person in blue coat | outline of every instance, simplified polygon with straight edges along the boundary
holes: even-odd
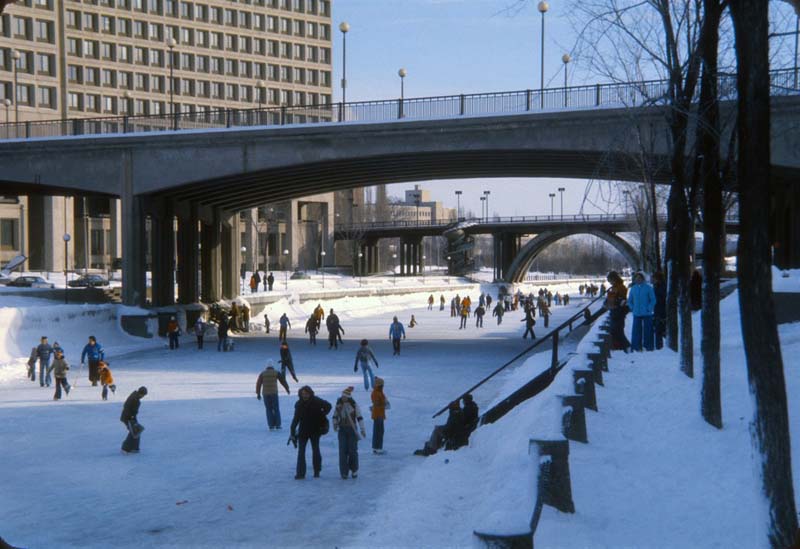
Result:
[[[393,355],[400,355],[400,342],[401,338],[405,340],[405,331],[403,325],[399,322],[397,317],[395,316],[391,325],[389,329],[389,336],[392,341],[393,349]]]
[[[99,362],[104,359],[104,352],[102,347],[97,341],[95,336],[89,336],[88,343],[84,348],[81,355],[81,364],[85,363],[88,356],[89,374],[89,380],[93,386],[97,386],[99,379]]]
[[[646,282],[643,273],[637,272],[633,278],[633,284],[628,293],[628,304],[633,316],[633,322],[631,340],[631,347],[633,351],[642,351],[643,346],[647,351],[652,351],[654,347],[653,320],[654,310],[656,303],[656,297],[652,286]]]

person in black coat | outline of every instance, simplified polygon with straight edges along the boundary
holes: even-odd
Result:
[[[334,312],[332,308],[326,320],[326,326],[328,331],[329,349],[334,348],[338,349],[338,344],[341,340],[341,334],[344,334],[344,329],[341,327],[339,317]]]
[[[228,338],[229,322],[227,317],[228,316],[224,315],[220,318],[217,330],[218,340],[218,344],[217,348],[218,352],[221,351],[228,351]]]
[[[295,444],[298,450],[296,474],[294,479],[304,479],[306,474],[306,465],[305,450],[310,440],[312,448],[312,461],[314,477],[320,477],[322,461],[319,445],[319,440],[323,433],[323,426],[327,421],[326,417],[332,407],[330,403],[314,395],[313,390],[308,386],[303,386],[298,392],[299,398],[295,405],[294,416],[291,425],[290,441]]]
[[[654,272],[651,278],[656,299],[653,320],[655,339],[655,345],[656,349],[662,349],[666,330],[666,285],[663,273],[660,271]]]
[[[292,378],[296,383],[298,380],[295,373],[292,356],[290,350],[286,341],[281,344],[280,350],[280,354],[281,374],[285,376],[286,374],[286,370],[288,370]]]
[[[270,272],[266,279],[268,286],[268,291],[273,291],[274,277],[272,272]]]
[[[137,418],[141,400],[148,392],[146,387],[143,386],[132,392],[126,400],[123,409],[120,419],[126,427],[128,434],[122,445],[122,451],[126,453],[139,453],[140,435],[145,428],[138,423]]]
[[[526,323],[526,329],[523,336],[523,339],[526,339],[529,332],[533,340],[537,338],[536,337],[533,328],[536,322],[533,311],[533,307],[531,307],[526,310],[525,318],[520,321]]]
[[[435,454],[441,446],[443,442],[447,444],[449,449],[454,449],[460,446],[463,439],[463,434],[465,430],[465,422],[464,413],[461,408],[458,400],[449,403],[449,414],[446,424],[435,426],[433,430],[430,438],[425,444],[423,449],[415,451],[415,455],[422,455],[427,456]]]
[[[469,434],[477,428],[479,421],[479,409],[471,394],[468,394],[463,397],[463,409],[466,440],[465,439],[464,444],[468,443]]]

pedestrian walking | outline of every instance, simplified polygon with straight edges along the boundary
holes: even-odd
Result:
[[[338,349],[338,346],[341,341],[341,335],[344,334],[344,329],[341,327],[339,317],[335,314],[333,309],[330,310],[328,317],[326,320],[326,326],[328,331],[329,349],[333,348]]]
[[[273,288],[274,280],[274,276],[272,272],[271,271],[266,279],[268,286],[268,291],[272,292]]]
[[[229,349],[229,338],[228,334],[229,326],[229,321],[227,316],[223,314],[221,317],[217,328],[218,342],[217,348],[218,352],[222,351],[227,352]]]
[[[468,304],[462,302],[461,308],[460,319],[460,329],[466,328],[467,321],[469,314],[469,309]]]
[[[197,319],[194,325],[194,331],[196,338],[198,351],[203,349],[204,338],[205,332],[207,325],[204,320],[201,314]]]
[[[485,310],[484,305],[479,304],[475,311],[476,319],[476,327],[478,327],[482,328],[483,326],[483,319],[485,314]]]
[[[120,419],[125,426],[128,432],[127,436],[122,445],[122,451],[126,453],[139,453],[140,449],[140,438],[144,428],[138,421],[138,414],[142,398],[148,394],[147,388],[143,386],[132,392],[125,401]]]
[[[69,393],[71,388],[67,378],[67,373],[69,369],[69,366],[63,355],[63,351],[59,349],[55,354],[55,357],[52,364],[48,368],[48,376],[52,372],[55,384],[55,392],[52,400],[60,400],[62,395],[62,386],[67,396]]]
[[[370,364],[370,360],[374,363],[376,368],[380,367],[371,349],[369,348],[367,339],[362,339],[360,346],[356,354],[354,366],[354,372],[357,372],[359,364],[361,365],[364,381],[365,390],[369,390],[371,386],[374,386],[374,376]]]
[[[95,336],[89,336],[87,345],[83,349],[81,356],[81,364],[84,364],[88,357],[88,372],[89,380],[93,386],[97,386],[99,378],[99,362],[104,359],[104,351],[102,347],[97,341]]]
[[[280,354],[281,374],[285,375],[287,368],[290,373],[294,381],[299,382],[295,374],[294,366],[292,356],[286,341],[282,341],[280,348]]]
[[[51,377],[48,371],[49,363],[54,351],[52,346],[48,343],[48,339],[45,335],[40,338],[40,343],[36,348],[36,353],[39,363],[39,379],[41,387],[47,386],[48,388],[51,384]]]
[[[298,400],[295,405],[294,415],[291,426],[290,441],[294,443],[298,451],[295,480],[304,479],[306,475],[306,464],[305,451],[308,443],[311,442],[312,452],[312,462],[314,477],[320,477],[322,465],[322,459],[319,447],[320,437],[328,431],[328,421],[326,416],[330,412],[332,407],[330,403],[316,396],[310,386],[303,386],[298,393]]]
[[[291,328],[291,324],[285,312],[279,319],[279,340],[285,343],[287,335],[287,329]]]
[[[349,386],[342,392],[342,396],[337,400],[333,420],[334,431],[338,432],[339,450],[339,466],[340,474],[343,480],[348,479],[348,472],[353,479],[357,479],[359,466],[358,455],[358,439],[366,437],[364,422],[359,406],[352,397],[353,387]]]
[[[371,416],[373,423],[372,450],[374,454],[384,454],[383,446],[384,432],[384,425],[386,418],[386,410],[390,409],[390,404],[384,393],[384,380],[376,375],[373,390],[371,394],[371,399],[372,405],[370,406]]]
[[[268,334],[270,333],[270,321],[267,313],[265,313],[264,316],[264,323],[265,333]]]
[[[442,293],[440,296],[440,306],[439,310],[442,311],[444,310],[446,301],[444,296]]]
[[[291,394],[284,374],[275,370],[273,360],[268,360],[265,368],[258,376],[255,390],[258,399],[261,400],[263,395],[263,400],[266,412],[266,416],[269,430],[281,430],[281,419],[278,394],[278,383],[282,384],[287,394]]]
[[[629,290],[627,302],[633,316],[631,343],[631,350],[642,351],[643,346],[646,351],[652,351],[654,347],[653,326],[654,309],[656,304],[656,297],[653,287],[645,281],[644,273],[638,272],[633,276],[633,284]]]
[[[167,333],[169,340],[169,346],[170,350],[175,350],[179,348],[179,341],[180,329],[177,321],[175,316],[171,316],[169,321],[167,325]]]
[[[433,294],[431,294],[428,299],[428,310],[432,310],[435,300]]]
[[[505,312],[502,301],[498,300],[498,301],[493,310],[493,316],[497,318],[497,326],[501,325],[504,313]]]
[[[404,326],[399,322],[397,317],[393,316],[393,321],[390,326],[389,331],[389,338],[391,339],[393,348],[393,356],[400,355],[400,340],[406,338]]]
[[[309,333],[309,343],[316,346],[316,336],[319,330],[318,322],[313,314],[312,314],[307,321],[305,327],[305,333]]]
[[[527,339],[527,335],[530,334],[532,339],[536,339],[536,337],[533,328],[536,324],[536,320],[529,310],[526,314],[525,318],[521,321],[526,323],[526,329],[523,335],[523,339]]]
[[[100,360],[99,367],[99,380],[102,387],[101,397],[103,401],[108,399],[108,390],[110,389],[113,395],[115,394],[116,388],[112,374],[106,362]]]

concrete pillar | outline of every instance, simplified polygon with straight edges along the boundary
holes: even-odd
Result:
[[[399,276],[405,276],[407,271],[406,254],[406,244],[405,240],[401,238],[399,245],[400,255],[399,253],[400,259],[400,263]]]
[[[254,271],[258,266],[259,257],[258,240],[258,208],[252,208],[245,211],[245,223],[243,228],[244,236],[244,241],[241,243],[246,247],[245,262],[248,270]]]
[[[108,253],[112,259],[112,265],[115,258],[121,258],[123,253],[122,242],[122,212],[120,199],[110,199],[110,236]]]
[[[175,280],[174,276],[175,262],[175,240],[174,217],[171,207],[167,204],[162,204],[151,216],[151,273],[152,305],[158,307],[173,305],[175,301]]]
[[[221,231],[219,223],[208,224],[204,223],[201,229],[201,294],[203,302],[212,303],[218,301],[221,297],[221,254],[220,241]]]
[[[241,246],[241,241],[238,223],[238,214],[231,214],[227,213],[222,221],[221,246],[222,278],[222,296],[227,299],[232,299],[238,296],[240,288]]]
[[[411,251],[411,271],[413,275],[417,275],[419,271],[418,269],[420,260],[419,245],[416,243],[410,243]]]
[[[71,239],[67,246],[67,258],[74,258],[75,241],[73,199],[64,197],[45,197],[43,201],[43,218],[40,218],[44,225],[42,234],[43,252],[42,258],[44,271],[64,271],[64,244],[63,237],[65,233],[71,234]],[[68,260],[69,268],[74,268],[74,260]]]
[[[146,257],[145,234],[145,217],[143,207],[143,199],[133,194],[133,174],[131,152],[123,151],[121,161],[122,193],[120,203],[121,209],[122,245],[126,251],[122,258],[122,298],[124,305],[143,306],[146,300],[146,276],[145,265]]]
[[[190,215],[178,218],[178,253],[177,262],[178,284],[178,302],[182,304],[190,304],[199,301],[198,274],[198,220],[194,206]]]

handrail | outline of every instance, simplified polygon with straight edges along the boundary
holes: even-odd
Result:
[[[668,80],[651,80],[635,82],[593,84],[537,90],[522,90],[383,100],[241,108],[219,108],[196,112],[182,112],[148,115],[122,115],[0,123],[0,139],[109,134],[259,126],[274,126],[358,122],[386,122],[402,120],[428,120],[456,117],[508,114],[558,109],[569,110],[667,105]],[[794,69],[778,69],[770,72],[771,95],[794,95],[800,93],[793,83]],[[736,75],[720,74],[719,88],[726,99],[734,98],[736,91]]]
[[[462,393],[459,397],[450,401],[451,402],[458,400],[469,394],[522,357],[529,353],[549,338],[554,338],[553,353],[553,361],[551,364],[551,368],[557,367],[559,363],[557,351],[559,334],[561,330],[568,326],[572,332],[572,324],[578,319],[586,316],[586,311],[599,300],[604,299],[604,296],[599,296],[591,301],[568,319],[545,335],[539,338],[530,346],[516,355],[511,359],[466,391]],[[431,416],[435,418],[448,410],[449,404]]]

